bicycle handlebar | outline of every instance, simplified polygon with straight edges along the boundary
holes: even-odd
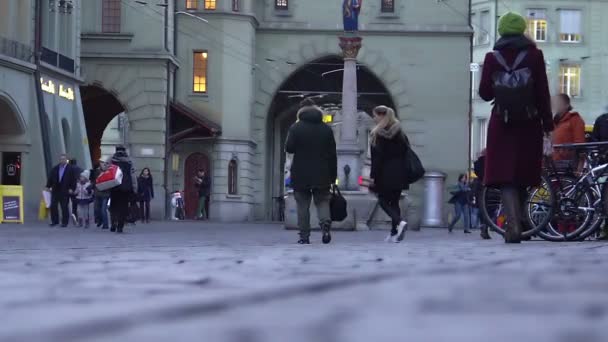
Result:
[[[562,144],[557,144],[552,146],[555,148],[564,148],[569,149],[567,148],[574,149],[591,149],[603,146],[608,146],[608,141],[604,141],[606,142],[600,142],[582,143]]]

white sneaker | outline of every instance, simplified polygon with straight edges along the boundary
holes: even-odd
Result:
[[[391,237],[392,241],[392,242],[397,243],[401,243],[399,242],[403,241],[407,224],[405,221],[401,221],[401,222],[397,228],[397,234]]]
[[[393,237],[390,232],[389,233],[385,239],[383,240],[387,243],[389,243],[393,241],[393,239],[392,241]]]

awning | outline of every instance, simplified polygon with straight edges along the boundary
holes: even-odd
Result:
[[[191,108],[181,103],[175,101],[170,103],[171,117],[171,130],[169,138],[172,143],[174,143],[189,138],[214,137],[221,135],[221,126],[208,119],[202,114]]]

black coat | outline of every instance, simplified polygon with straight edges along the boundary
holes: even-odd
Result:
[[[293,189],[297,191],[304,191],[312,189],[326,188],[335,183],[337,176],[337,161],[336,144],[333,132],[331,128],[322,121],[322,111],[312,106],[300,113],[299,121],[292,125],[289,130],[286,145],[286,152],[293,154],[293,158],[291,168],[291,184]]]
[[[147,177],[140,176],[137,180],[138,197],[140,201],[145,201],[147,202],[154,198],[154,193],[153,180],[151,176]]]
[[[195,187],[199,188],[198,189],[198,192],[199,198],[205,196],[210,196],[211,190],[211,181],[209,176],[205,174],[201,180],[201,183],[195,183]],[[197,174],[196,178],[200,179]]]
[[[374,181],[374,186],[373,190],[377,192],[404,190],[409,188],[406,172],[407,161],[406,158],[406,153],[409,143],[408,139],[402,131],[399,125],[397,125],[378,133],[376,143],[371,148],[371,160],[372,162],[370,176]]]
[[[65,169],[61,182],[59,180],[59,165],[55,166],[51,171],[48,176],[47,183],[46,187],[51,189],[51,193],[68,196],[69,194],[69,190],[75,190],[76,186],[76,181],[79,175],[74,168],[74,167],[68,164]]]

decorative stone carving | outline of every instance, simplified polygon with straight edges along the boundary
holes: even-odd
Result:
[[[356,59],[360,49],[362,45],[362,37],[339,37],[340,41],[339,45],[342,50],[344,60]]]

